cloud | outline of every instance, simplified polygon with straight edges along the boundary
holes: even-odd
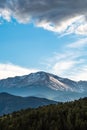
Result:
[[[58,76],[71,79],[78,81],[79,80],[87,80],[87,50],[85,49],[87,44],[87,38],[83,38],[85,39],[79,39],[76,41],[70,44],[63,46],[63,51],[59,53],[57,52],[51,57],[44,61],[44,65],[47,66],[47,71],[58,75]]]
[[[10,21],[12,16],[14,18],[20,23],[27,23],[32,22],[38,27],[42,27],[47,30],[55,32],[60,34],[63,33],[68,34],[73,33],[81,35],[87,35],[87,28],[86,30],[87,24],[86,25],[87,17],[87,0],[51,0],[0,0],[0,17],[8,21]]]
[[[61,61],[54,64],[53,68],[53,72],[59,74],[59,75],[64,73],[64,71],[68,71],[70,69],[75,65],[75,61],[71,60],[73,61],[68,61],[70,60],[66,61]],[[58,68],[59,68],[59,69],[58,70]]]
[[[85,23],[86,24],[82,24],[77,28],[76,33],[82,35],[87,35],[87,24]]]
[[[83,65],[83,66],[80,67],[82,68],[78,67],[77,72],[78,73],[73,73],[75,74],[71,76],[71,78],[76,80],[76,81],[80,80],[87,81],[87,65]]]
[[[80,39],[77,41],[68,45],[67,47],[72,48],[78,48],[76,49],[81,48],[82,48],[87,45],[87,38],[83,38],[85,39]]]
[[[32,72],[36,72],[39,70],[35,69],[32,69],[26,68],[19,66],[9,63],[6,64],[0,63],[0,79],[4,79],[10,77],[20,76],[32,73]]]

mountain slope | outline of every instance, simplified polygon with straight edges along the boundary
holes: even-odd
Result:
[[[87,95],[87,81],[80,81],[76,82],[66,78],[62,78],[52,74],[44,72],[38,72],[36,73],[32,73],[28,75],[11,78],[7,78],[7,79],[0,80],[0,92],[7,92],[9,93],[18,95],[23,96],[33,96],[42,97],[59,101],[64,101],[77,99],[81,97],[83,97]]]
[[[25,109],[30,107],[31,108],[35,108],[41,106],[52,104],[58,103],[57,102],[43,98],[31,97],[24,97],[16,96],[6,93],[0,93],[0,115],[1,115],[13,112],[14,111],[20,110],[21,109]]]
[[[0,126],[1,130],[87,130],[87,98],[85,98],[77,101],[65,103],[60,103],[57,105],[52,105],[41,107],[36,109],[32,109],[22,110],[18,112],[13,112],[15,113],[5,116],[1,117],[0,120]]]

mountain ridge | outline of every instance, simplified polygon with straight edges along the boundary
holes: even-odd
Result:
[[[49,100],[45,98],[31,97],[33,96],[29,97],[25,97],[17,96],[4,92],[3,92],[1,93],[0,94],[0,115],[11,113],[15,111],[17,111],[23,109],[32,108],[36,108],[40,106],[43,106],[51,104],[55,104],[58,102],[51,100]]]
[[[21,76],[17,76],[13,78],[9,78],[1,80],[0,81],[0,92],[7,92],[15,95],[24,96],[32,96],[46,98],[59,101],[65,101],[77,99],[81,97],[83,97],[87,95],[87,81],[74,81],[67,78],[63,78],[56,75],[52,74],[42,71],[34,73],[32,73],[28,75]]]

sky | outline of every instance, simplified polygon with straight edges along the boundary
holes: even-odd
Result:
[[[25,75],[34,72],[40,71],[44,71],[55,74],[61,77],[67,78],[78,81],[79,80],[87,80],[87,25],[87,0],[32,0],[0,0],[0,79],[17,76]]]

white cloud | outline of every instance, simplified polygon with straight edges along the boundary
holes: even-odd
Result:
[[[0,0],[0,17],[8,21],[10,21],[12,17],[16,19],[19,23],[26,23],[32,22],[38,27],[42,27],[47,30],[61,34],[67,35],[72,33],[82,35],[87,35],[87,22],[86,24],[87,18],[87,0],[81,1],[83,0],[77,0],[79,1],[73,0],[36,0],[38,1],[34,0]]]
[[[80,39],[77,41],[68,45],[67,47],[72,48],[78,48],[76,49],[81,48],[82,48],[87,45],[87,38],[82,38],[84,39]]]
[[[55,24],[50,22],[45,21],[47,20],[43,21],[41,21],[34,23],[37,25],[35,26],[42,27],[47,30],[54,32],[59,33],[63,35],[67,35],[72,33],[79,34],[83,34],[79,32],[81,31],[82,33],[82,30],[80,29],[83,24],[85,24],[85,19],[84,15],[79,15],[81,16],[70,17],[69,19],[65,19],[65,20]],[[85,26],[83,29],[84,32],[85,30],[84,34],[87,34],[85,33],[86,31]]]
[[[85,66],[84,64],[82,67],[77,69],[78,70],[74,73],[75,74],[71,76],[71,79],[73,79],[77,81],[81,80],[86,81],[87,81],[87,65]]]
[[[87,38],[83,39],[80,39],[72,43],[67,46],[66,44],[64,49],[63,47],[64,51],[61,53],[56,53],[52,56],[54,57],[49,58],[45,61],[45,65],[48,65],[47,70],[48,71],[52,73],[57,74],[58,76],[67,78],[75,80],[87,80],[87,53],[85,48],[87,44]]]
[[[75,62],[73,61],[61,61],[56,63],[55,63],[52,69],[52,71],[56,74],[61,75],[65,72],[63,71],[67,71],[72,68],[75,64]]]
[[[8,77],[22,76],[23,75],[29,74],[33,72],[37,72],[39,70],[35,69],[32,69],[26,68],[16,65],[9,63],[6,64],[0,63],[0,79],[4,79]]]
[[[0,17],[3,17],[3,19],[7,20],[9,23],[11,19],[11,12],[7,9],[2,10],[4,9],[0,9]]]
[[[85,23],[86,24],[81,24],[76,30],[76,34],[85,35],[87,35],[87,24]]]

